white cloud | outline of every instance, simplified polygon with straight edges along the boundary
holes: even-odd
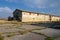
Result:
[[[21,0],[6,0],[4,1],[11,2],[19,3]]]
[[[52,0],[24,0],[24,2],[23,3],[27,6],[34,8],[41,8],[39,9],[44,8],[42,9],[46,8],[50,8],[50,7],[54,8],[58,8],[59,7],[60,9],[60,0],[59,1],[57,0],[58,1]]]
[[[10,2],[21,3],[22,3],[27,6],[32,7],[44,8],[45,8],[46,2],[49,0],[6,0],[4,1]]]
[[[53,0],[51,1],[51,0],[4,0],[8,2],[23,3],[25,5],[32,8],[47,8],[49,6],[49,7],[57,7],[59,5],[60,2],[58,3],[58,1],[55,1]],[[53,1],[53,2],[52,1]],[[52,2],[52,3],[51,3]]]
[[[12,9],[11,9],[8,7],[0,7],[0,12],[8,13],[12,13]]]
[[[59,2],[52,2],[54,3],[50,3],[50,7],[59,7],[60,6]]]
[[[6,0],[4,1],[12,2],[16,2],[18,0]]]
[[[8,7],[0,7],[0,18],[7,18],[9,16],[13,16],[12,12],[14,11]]]
[[[31,8],[47,8],[51,7],[55,8],[59,6],[60,4],[60,0],[54,1],[56,0],[6,0],[4,1],[10,2],[21,3]]]
[[[46,6],[46,2],[49,0],[24,0],[24,4],[31,7],[43,8],[47,7]]]

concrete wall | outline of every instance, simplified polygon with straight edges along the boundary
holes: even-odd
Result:
[[[56,21],[60,21],[60,17],[58,16],[51,15],[43,14],[39,13],[41,14],[32,12],[24,11],[16,9],[13,13],[13,17],[19,20],[20,18],[20,21],[25,22],[47,22]]]
[[[54,16],[53,15],[51,19],[53,20],[50,21],[60,21],[60,17]]]
[[[44,15],[36,13],[24,12],[22,12],[22,22],[40,22],[51,21],[49,19],[49,15]]]
[[[48,15],[39,13],[41,14],[38,13],[30,12],[29,12],[16,9],[13,13],[13,17],[17,20],[18,18],[19,21],[26,22],[47,22],[56,21],[60,21],[60,17],[58,16]]]

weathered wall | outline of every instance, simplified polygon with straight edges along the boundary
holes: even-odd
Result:
[[[53,20],[50,21],[60,21],[60,17],[54,16],[53,15],[51,19]]]
[[[22,22],[40,22],[44,21],[42,22],[49,21],[51,21],[49,19],[49,15],[45,15],[34,13],[26,12],[22,12]]]
[[[58,16],[51,15],[43,14],[39,13],[41,14],[32,12],[24,11],[16,9],[13,13],[13,17],[17,19],[18,20],[19,20],[23,22],[49,22],[56,21],[60,21],[60,17]]]

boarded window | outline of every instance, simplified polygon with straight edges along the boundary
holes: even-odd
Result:
[[[39,14],[36,15],[39,16]]]
[[[59,20],[60,22],[60,19]]]
[[[53,16],[49,15],[49,19],[51,22],[51,17]]]
[[[31,15],[31,13],[28,14]]]

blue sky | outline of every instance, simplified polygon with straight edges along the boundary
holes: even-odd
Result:
[[[8,16],[12,16],[13,11],[16,9],[26,10],[36,12],[38,12],[46,14],[59,15],[60,17],[60,0],[0,0],[0,18],[7,18]]]

